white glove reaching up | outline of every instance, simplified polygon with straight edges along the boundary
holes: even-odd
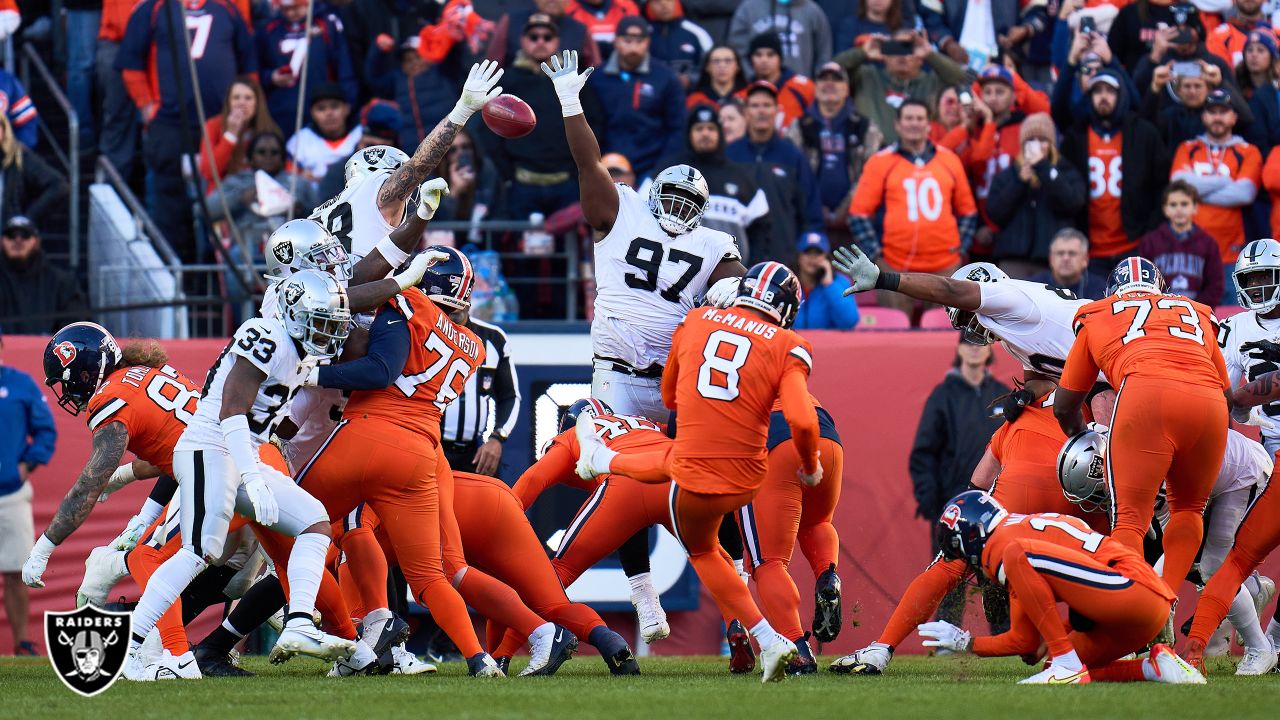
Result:
[[[56,546],[42,533],[30,553],[22,568],[21,574],[23,583],[31,588],[43,588],[45,584],[42,579],[42,575],[45,570],[51,554]]]
[[[851,287],[843,292],[845,296],[855,293],[863,292],[875,288],[880,272],[879,268],[859,249],[854,246],[837,248],[833,253],[832,265],[837,269],[849,276],[851,280]]]
[[[721,309],[729,307],[737,297],[741,281],[741,277],[730,277],[721,279],[708,288],[704,295],[704,303]]]
[[[254,519],[259,523],[266,526],[274,525],[279,520],[279,509],[274,494],[258,472],[242,474],[242,479],[244,488],[254,509]]]
[[[442,178],[434,178],[422,184],[419,189],[419,202],[416,214],[423,220],[431,220],[437,211],[444,197],[449,195],[450,191],[447,182]]]
[[[119,550],[128,551],[133,549],[137,544],[149,524],[144,518],[139,515],[135,515],[130,520],[123,531],[110,543],[110,547]]]
[[[945,649],[954,652],[970,652],[972,645],[972,637],[970,633],[945,621],[934,621],[918,625],[917,631],[922,637],[927,638],[922,644],[927,647],[933,647]]]
[[[393,276],[402,291],[419,284],[428,268],[440,262],[450,260],[450,255],[441,251],[424,251],[414,256],[407,267],[399,273]]]
[[[541,69],[551,80],[561,104],[563,117],[569,117],[583,113],[579,94],[593,70],[590,66],[582,73],[578,74],[578,52],[571,50],[565,50],[559,55],[553,55],[548,62],[541,62]]]
[[[497,85],[504,72],[495,61],[486,60],[472,66],[463,87],[462,95],[448,116],[448,120],[455,125],[463,126],[477,112],[483,108],[488,102],[502,93],[502,88]]]

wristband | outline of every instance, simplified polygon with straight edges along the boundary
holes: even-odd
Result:
[[[404,264],[409,258],[409,254],[402,250],[391,240],[389,236],[385,236],[375,245],[375,249],[379,252],[392,268],[397,268]]]
[[[449,122],[460,127],[466,124],[475,111],[464,105],[459,101],[450,112],[447,118]]]
[[[580,98],[575,94],[572,98],[568,99],[562,96],[560,100],[562,108],[562,117],[565,118],[583,114],[583,110]]]
[[[45,558],[49,557],[57,546],[46,536],[43,532],[32,548],[32,554],[41,556]]]
[[[118,467],[113,473],[109,482],[112,485],[116,485],[121,487],[135,482],[137,478],[133,470],[133,463],[130,462]]]
[[[901,276],[899,273],[889,272],[881,272],[876,279],[874,286],[877,289],[892,291],[896,291],[899,287]]]
[[[237,475],[243,477],[251,473],[255,475],[258,473],[258,461],[253,445],[246,415],[238,414],[223,419],[220,423],[228,453],[236,467]]]

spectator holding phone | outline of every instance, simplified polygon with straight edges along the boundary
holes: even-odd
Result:
[[[831,247],[827,236],[819,232],[806,232],[801,237],[796,247],[797,254],[795,268],[802,290],[802,302],[796,312],[794,330],[816,329],[853,330],[861,317],[857,305],[852,297],[844,297],[842,293],[850,287],[850,281],[844,276],[833,271],[830,256]]]
[[[1186,2],[1167,3],[1163,0],[1135,0],[1120,9],[1108,32],[1108,42],[1116,58],[1129,72],[1134,73],[1142,59],[1157,50],[1161,61],[1171,39],[1177,37],[1186,41],[1191,35],[1181,32],[1185,30],[1197,32],[1194,42],[1204,37],[1203,28],[1196,7]]]
[[[1150,85],[1150,93],[1144,106],[1144,112],[1157,126],[1167,147],[1174,148],[1204,131],[1202,111],[1206,99],[1211,91],[1221,90],[1237,114],[1238,122],[1245,126],[1253,121],[1252,113],[1243,99],[1238,97],[1233,88],[1222,86],[1221,70],[1215,65],[1201,61],[1170,62],[1155,68]]]
[[[1239,252],[1246,241],[1242,208],[1253,202],[1261,185],[1262,159],[1259,151],[1234,132],[1237,116],[1225,91],[1218,89],[1208,94],[1202,113],[1205,132],[1197,138],[1183,142],[1178,148],[1171,167],[1171,180],[1184,180],[1198,191],[1201,203],[1197,218],[1200,224],[1217,242],[1226,276],[1230,278]]]
[[[1208,305],[1231,304],[1232,300],[1224,298],[1224,274],[1217,242],[1194,222],[1199,206],[1199,196],[1195,188],[1185,181],[1173,180],[1163,192],[1162,208],[1167,221],[1139,241],[1138,254],[1155,262],[1166,280],[1168,292],[1178,294]]]
[[[1204,45],[1204,28],[1195,5],[1176,3],[1169,7],[1174,16],[1174,23],[1156,30],[1149,50],[1131,70],[1135,82],[1140,88],[1154,87],[1152,80],[1156,67],[1170,63],[1190,63],[1199,61],[1206,79],[1214,88],[1224,83],[1234,85],[1231,65],[1221,58],[1209,52]]]

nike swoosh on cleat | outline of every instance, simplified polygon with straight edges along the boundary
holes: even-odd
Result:
[[[558,643],[562,641],[564,630],[559,630],[554,640],[554,642]]]
[[[1048,680],[1046,684],[1069,684],[1079,679],[1087,673],[1086,669],[1070,675],[1062,677],[1051,676]]]
[[[385,323],[385,324],[389,325],[391,324],[395,324],[399,322],[402,322],[402,320],[390,320]]]
[[[178,669],[184,669],[188,666],[192,664],[195,660],[191,661],[187,661],[186,663],[181,663],[177,665]]]

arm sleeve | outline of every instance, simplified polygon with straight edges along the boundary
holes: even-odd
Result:
[[[783,413],[791,431],[805,473],[816,472],[819,462],[817,444],[819,433],[818,417],[807,388],[807,371],[798,367],[793,367],[782,376],[779,392]]]
[[[393,305],[388,305],[378,312],[370,329],[369,344],[365,357],[345,363],[320,367],[318,385],[325,387],[346,390],[367,390],[382,389],[391,385],[404,368],[410,352],[410,335],[405,317]]]
[[[493,394],[495,405],[495,429],[501,432],[503,436],[510,436],[518,418],[521,398],[514,364],[511,360],[508,343],[502,348],[502,354],[497,366]]]
[[[1087,392],[1096,384],[1099,369],[1090,351],[1087,325],[1083,324],[1081,319],[1077,318],[1075,322],[1079,325],[1075,340],[1065,361],[1063,372],[1059,385],[1065,389],[1080,392]]]
[[[175,495],[178,489],[178,484],[175,478],[169,475],[162,475],[157,478],[148,497],[151,501],[163,506],[170,502]]]
[[[33,382],[30,387],[33,395],[27,406],[27,418],[30,441],[21,457],[21,461],[36,466],[47,464],[54,453],[57,437],[55,422],[42,392]]]
[[[512,489],[526,511],[546,489],[558,484],[564,484],[581,488],[583,483],[574,472],[576,458],[573,452],[562,443],[553,440],[547,452],[535,463],[524,472],[516,482]]]
[[[228,166],[235,149],[236,143],[227,139],[225,130],[214,135],[212,126],[217,120],[212,118],[206,125],[213,147],[212,157],[213,161],[213,168],[209,164],[209,157],[203,144],[201,145],[200,162],[200,171],[207,181],[213,179],[215,172],[220,178]]]

